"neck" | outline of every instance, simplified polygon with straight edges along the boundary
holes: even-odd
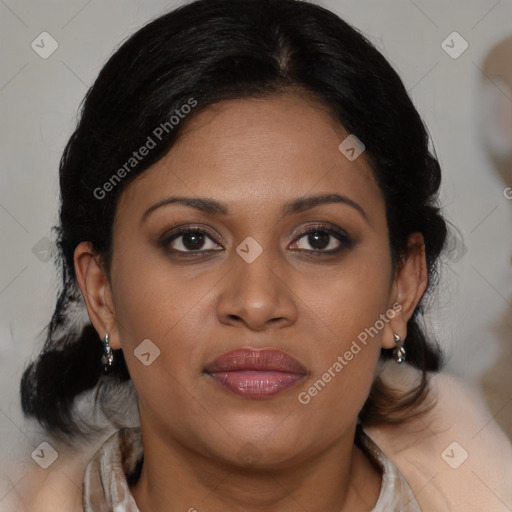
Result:
[[[157,512],[198,511],[219,512],[227,510],[242,510],[246,512],[297,512],[307,510],[320,510],[328,512],[347,512],[351,510],[371,511],[378,499],[382,478],[379,470],[354,443],[354,429],[321,452],[277,469],[246,468],[210,457],[177,443],[151,435],[147,436],[141,425],[144,442],[144,462],[140,477],[131,490],[140,512]]]

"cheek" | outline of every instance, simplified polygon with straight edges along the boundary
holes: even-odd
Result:
[[[186,287],[182,286],[178,279],[165,279],[157,267],[150,265],[140,267],[126,260],[118,265],[118,275],[123,277],[117,281],[114,299],[116,307],[116,315],[121,343],[125,360],[139,399],[152,414],[159,410],[168,411],[170,405],[184,411],[188,404],[187,400],[188,394],[183,390],[189,387],[190,375],[190,367],[195,357],[198,323],[189,316],[195,302],[200,299]]]
[[[142,336],[147,337],[154,336],[159,338],[177,322],[180,318],[184,317],[191,304],[198,299],[199,291],[187,281],[186,272],[173,268],[160,251],[143,240],[131,242],[122,238],[117,245],[112,264],[112,273],[116,318],[125,329],[127,337],[123,341]],[[138,240],[135,235],[131,240]]]
[[[307,297],[303,315],[308,320],[306,325],[316,342],[315,352],[317,356],[310,381],[302,390],[304,394],[298,397],[299,403],[312,408],[319,415],[328,410],[342,414],[337,416],[337,421],[342,421],[345,414],[357,415],[368,395],[373,380],[380,354],[383,332],[390,320],[394,315],[394,311],[388,311],[391,268],[390,258],[372,259],[355,258],[343,268],[309,287],[309,294],[303,289],[298,293],[303,297]]]
[[[206,306],[211,310],[211,297],[207,294],[214,289],[222,274],[218,271],[205,271],[200,275],[194,275],[193,264],[183,270],[174,268],[153,250],[151,254],[135,250],[129,251],[119,251],[118,254],[127,254],[131,256],[118,256],[112,266],[113,288],[116,318],[119,328],[121,343],[130,372],[135,381],[137,377],[131,373],[140,371],[140,361],[137,357],[141,343],[148,338],[156,346],[159,352],[157,363],[165,368],[174,376],[182,378],[190,377],[185,373],[200,357],[201,344],[197,342],[200,336],[204,337],[204,310]]]
[[[308,278],[306,273],[297,280],[297,295],[301,297],[307,307],[303,313],[312,323],[316,322],[324,334],[327,342],[326,346],[336,345],[338,350],[374,325],[379,319],[381,314],[385,314],[389,303],[391,279],[391,262],[389,257],[375,257],[367,252],[361,251],[354,253],[348,257],[337,267],[332,267],[320,275]],[[379,321],[378,330],[381,335],[382,326]]]

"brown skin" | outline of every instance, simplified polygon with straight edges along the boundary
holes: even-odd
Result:
[[[266,99],[246,99],[221,103],[194,116],[169,154],[137,178],[124,190],[116,211],[110,281],[88,241],[80,244],[74,253],[77,276],[92,322],[101,338],[108,331],[113,349],[122,348],[137,391],[145,454],[141,479],[131,490],[141,511],[227,510],[297,512],[307,511],[340,512],[373,509],[381,487],[381,473],[354,444],[355,425],[374,378],[381,347],[394,347],[393,333],[406,337],[408,321],[428,284],[422,235],[412,234],[403,263],[393,276],[383,196],[363,155],[351,163],[337,148],[347,134],[322,105],[289,94]],[[219,354],[242,347],[274,347],[290,354],[306,367],[309,374],[295,387],[269,399],[253,400],[237,396],[214,383],[202,371]],[[397,301],[403,308],[307,406],[298,402],[298,392],[305,391],[347,350],[360,332],[371,326]],[[158,246],[158,240],[177,225],[205,227],[211,235],[200,248],[213,250],[205,256],[179,256],[192,247],[186,236],[173,240],[167,248]],[[229,215],[206,214],[177,202],[157,209],[141,222],[144,211],[168,196],[206,197],[227,204]],[[367,217],[347,204],[327,203],[282,217],[281,205],[303,196],[340,193],[360,205]],[[302,233],[317,224],[344,229],[353,241],[338,254],[314,256],[313,249],[327,251],[343,245],[332,235],[323,246]],[[144,366],[133,354],[137,346],[148,337],[162,352],[152,365]],[[263,247],[263,253],[250,265],[236,253],[236,247],[249,235]],[[249,466],[240,459],[239,451],[249,442],[260,454],[256,462]]]

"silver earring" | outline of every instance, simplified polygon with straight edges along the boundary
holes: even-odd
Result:
[[[398,334],[394,333],[394,338],[396,345],[393,350],[393,357],[396,363],[400,364],[404,362],[406,357],[406,352],[403,346],[404,342],[404,341]]]
[[[101,362],[102,360],[103,370],[104,374],[109,374],[112,369],[113,365],[114,356],[111,348],[109,342],[109,337],[108,332],[102,340],[104,354],[103,352]]]

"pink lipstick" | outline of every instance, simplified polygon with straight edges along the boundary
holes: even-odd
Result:
[[[217,383],[232,392],[242,397],[257,400],[271,397],[294,386],[307,375],[307,371],[299,362],[289,355],[276,349],[259,349],[243,348],[223,354],[207,365],[204,371]]]

